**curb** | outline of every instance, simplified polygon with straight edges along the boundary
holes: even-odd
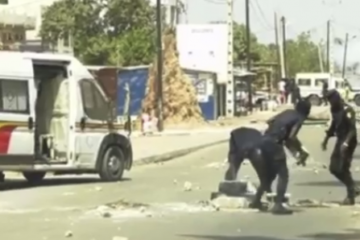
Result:
[[[144,165],[169,161],[179,157],[185,156],[205,148],[213,146],[224,143],[228,141],[228,139],[222,139],[224,140],[220,140],[213,142],[197,146],[179,150],[174,151],[163,154],[147,157],[136,160],[134,160],[133,165],[134,166],[139,166]]]

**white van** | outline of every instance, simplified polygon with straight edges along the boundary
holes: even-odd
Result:
[[[337,89],[342,95],[345,88],[345,80],[339,77],[334,77],[329,73],[298,73],[296,75],[295,82],[298,86],[300,90],[302,98],[307,98],[311,101],[312,105],[319,106],[322,102],[322,89],[325,81],[328,85],[328,89]]]
[[[84,66],[74,57],[67,55],[35,53],[7,52],[0,52],[0,115],[0,171],[13,171],[22,172],[25,178],[30,182],[37,182],[42,180],[47,172],[53,172],[57,174],[65,174],[98,173],[103,181],[116,181],[121,179],[125,169],[130,170],[132,163],[132,146],[126,132],[116,129],[108,110],[109,105],[104,93],[97,82]]]

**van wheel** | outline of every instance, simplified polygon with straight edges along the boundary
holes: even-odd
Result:
[[[26,180],[31,184],[39,184],[44,178],[46,174],[46,172],[41,172],[42,171],[38,172],[24,172],[22,173]]]
[[[123,152],[119,147],[115,146],[110,146],[105,152],[103,156],[99,171],[100,178],[104,181],[111,182],[119,181],[122,179],[125,168],[125,156]]]
[[[354,99],[354,101],[356,105],[356,106],[360,106],[360,95],[356,95]]]
[[[309,95],[309,100],[312,106],[320,106],[321,104],[321,99],[316,95],[311,95],[310,97]]]

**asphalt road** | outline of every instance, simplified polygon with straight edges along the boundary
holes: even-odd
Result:
[[[296,208],[297,212],[290,216],[275,216],[268,213],[261,213],[249,211],[213,211],[204,201],[209,200],[210,192],[216,190],[226,168],[224,161],[228,147],[224,143],[166,163],[135,167],[124,182],[116,183],[99,183],[97,178],[75,177],[47,178],[43,186],[29,188],[21,178],[11,180],[0,186],[0,239],[13,240],[23,239],[34,240],[55,240],[68,238],[82,240],[122,240],[126,239],[147,240],[163,239],[170,240],[207,239],[212,240],[285,240],[305,239],[344,240],[360,240],[360,206],[348,207],[314,208]],[[305,198],[322,200],[330,202],[341,201],[345,195],[345,189],[332,178],[326,169],[329,153],[321,152],[319,147],[323,132],[320,127],[305,127],[301,133],[301,138],[313,157],[313,161],[305,168],[295,166],[290,158],[289,163],[291,170],[291,181],[290,190],[293,202]],[[238,178],[248,178],[256,182],[253,170],[249,165],[244,165]],[[360,147],[353,165],[354,177],[360,180]],[[191,187],[191,191],[185,191],[185,187]],[[108,203],[112,208],[104,207]]]

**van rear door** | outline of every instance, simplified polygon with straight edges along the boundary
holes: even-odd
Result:
[[[23,58],[17,54],[0,53],[0,61],[7,63],[5,64],[0,64],[0,165],[14,165],[31,164],[34,160],[34,113],[35,89],[32,64],[30,60]]]

